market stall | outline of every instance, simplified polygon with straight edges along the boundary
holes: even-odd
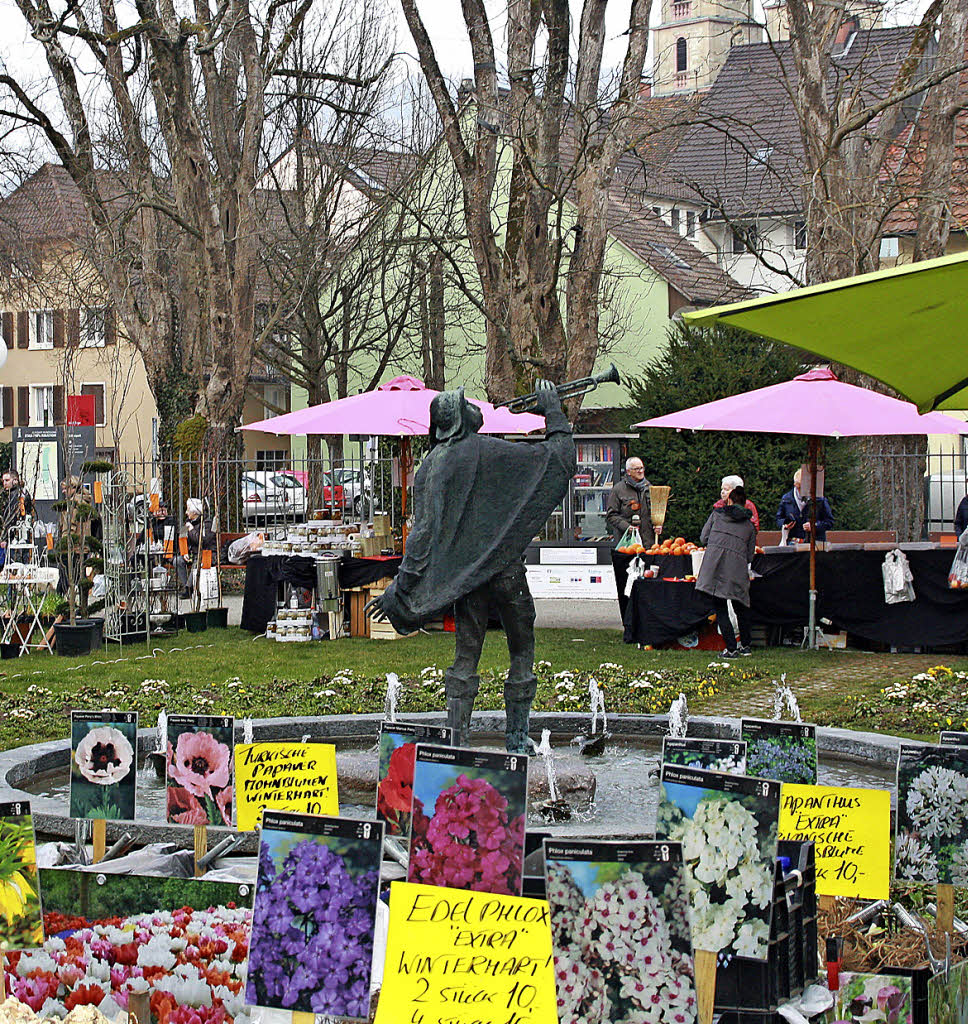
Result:
[[[968,643],[968,593],[947,586],[953,549],[904,544],[897,546],[906,554],[914,579],[915,601],[892,604],[885,603],[883,576],[884,550],[830,550],[817,553],[818,619],[830,619],[834,630],[841,630],[862,642],[901,648],[935,648]],[[668,643],[697,629],[713,611],[712,599],[695,591],[694,583],[666,578],[635,580],[624,616],[626,642],[653,646]],[[808,625],[810,552],[790,549],[755,556],[751,567],[758,576],[751,583],[751,608],[753,624],[763,626],[799,627]]]

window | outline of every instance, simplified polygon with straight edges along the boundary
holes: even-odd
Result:
[[[670,212],[670,225],[675,232],[680,232],[680,212],[677,208],[673,207]]]
[[[29,326],[29,336],[28,348],[33,349],[52,349],[54,345],[54,314],[52,310],[30,310],[28,322]]]
[[[285,411],[287,406],[287,390],[285,386],[279,385],[264,385],[264,419],[269,419],[274,417]]]
[[[686,236],[690,238],[694,238],[696,229],[696,213],[693,211],[686,211]]]
[[[680,73],[686,71],[688,66],[687,55],[687,41],[685,37],[679,37],[676,42],[676,71]]]
[[[659,206],[652,206],[652,212],[655,216],[660,217],[662,216],[662,208]]]
[[[288,454],[286,450],[280,450],[257,450],[255,454],[256,466],[256,471],[266,471],[283,468],[287,462]]]
[[[30,387],[30,426],[54,426],[54,385],[37,385]]]
[[[879,254],[881,259],[896,259],[899,255],[899,239],[896,237],[883,237],[880,241],[880,250]]]
[[[86,396],[93,396],[95,400],[95,425],[100,426],[105,426],[105,386],[102,382],[93,384],[82,384],[80,390],[80,394]]]
[[[738,227],[734,226],[731,230],[731,250],[733,254],[744,254],[748,252],[756,253],[759,249],[760,241],[756,224],[745,227]]]
[[[797,221],[794,225],[794,248],[797,250],[805,250],[807,247],[807,233],[805,221]]]
[[[649,242],[650,248],[660,255],[672,265],[678,268],[687,270],[691,269],[689,265],[671,249],[667,245]]]
[[[80,347],[86,348],[93,347],[104,347],[106,335],[106,309],[102,308],[86,309],[81,312],[80,337]]]

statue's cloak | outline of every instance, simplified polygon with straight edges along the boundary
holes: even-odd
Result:
[[[400,570],[381,601],[383,611],[397,632],[406,633],[452,609],[453,604],[523,557],[526,548],[564,497],[576,467],[574,443],[567,420],[559,410],[546,416],[547,434],[544,442],[513,442],[474,433],[436,445],[424,459],[414,479],[414,521]]]

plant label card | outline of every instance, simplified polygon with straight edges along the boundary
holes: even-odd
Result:
[[[376,1024],[524,1024],[559,1024],[548,905],[545,901],[392,881],[390,896],[390,919],[382,989],[376,1013]]]
[[[527,790],[528,756],[457,748],[418,744],[415,759],[408,882],[520,896],[522,887]]]
[[[377,818],[386,824],[386,835],[399,836],[409,839],[412,804],[414,761],[417,743],[453,745],[453,731],[451,727],[387,722],[381,722],[378,745],[379,755],[379,779],[376,798]]]
[[[168,822],[189,825],[232,826],[234,762],[234,717],[170,715],[167,720],[166,797],[166,817]]]
[[[0,953],[38,948],[43,942],[43,931],[39,884],[37,874],[34,826],[29,801],[0,803]]]
[[[137,712],[89,712],[71,711],[71,760],[69,814],[74,818],[117,820],[133,820],[135,816],[137,761]]]
[[[745,741],[664,736],[662,747],[662,763],[666,763],[737,775],[746,775],[746,763],[747,745]]]
[[[379,893],[384,826],[379,822],[293,814],[266,809],[263,815],[245,998],[247,1005],[365,1020],[369,1015],[376,909]]]
[[[838,1018],[847,1021],[882,1021],[894,1024],[913,1024],[913,984],[911,976],[887,973],[879,974],[840,972],[840,987],[835,997],[835,1008]],[[929,1013],[928,1020],[933,1024],[941,1024],[941,1019]]]
[[[818,779],[818,761],[816,741],[816,726],[809,724],[743,718],[741,722],[741,738],[747,741],[747,773],[752,776],[771,779],[784,783],[807,784],[816,784]]]
[[[41,868],[39,872],[44,899],[43,914],[44,932],[47,940],[94,928],[111,929],[112,943],[121,946],[135,942],[135,933],[143,928],[149,932],[158,946],[161,934],[169,944],[172,920],[165,921],[165,932],[153,918],[182,911],[197,913],[194,922],[197,929],[206,931],[227,925],[241,938],[248,930],[254,887],[249,884],[191,878],[125,874],[67,868]],[[213,949],[205,954],[213,959],[228,955]],[[123,953],[117,957],[118,964],[128,964]]]
[[[559,1020],[564,1024],[610,1024],[615,1021],[646,1020],[661,1006],[664,1019],[689,1024],[696,1021],[697,1006],[693,975],[689,902],[680,843],[661,842],[617,842],[550,839],[544,842],[547,897],[550,906]]]
[[[303,814],[336,816],[339,812],[335,745],[330,744],[283,742],[265,742],[250,744],[238,744],[235,748],[235,787],[237,827],[241,831],[251,831],[258,826],[260,815],[265,808]]]
[[[968,1019],[968,960],[951,966],[947,974],[943,972],[928,979],[928,1018],[931,1024],[961,1024]]]
[[[899,881],[968,886],[968,747],[900,743],[897,779],[897,814],[894,876]]]
[[[950,731],[942,731],[940,734],[940,745],[946,746],[968,746],[968,732]]]
[[[661,771],[656,837],[681,843],[692,912],[693,949],[759,960],[767,960],[771,920],[781,785],[777,781],[664,765]]]
[[[810,841],[815,844],[816,866],[816,890],[819,895],[875,900],[888,898],[890,885],[891,800],[889,790],[882,790],[783,784],[778,832],[781,840]]]

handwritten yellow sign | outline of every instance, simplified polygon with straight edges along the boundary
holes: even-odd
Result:
[[[819,895],[869,899],[887,898],[889,894],[890,872],[890,792],[878,790],[783,784],[779,822],[779,839],[815,842],[817,878],[816,889]]]
[[[383,980],[375,1024],[557,1024],[558,1018],[548,905],[546,901],[398,882],[391,884],[389,930]]]
[[[257,827],[263,808],[319,815],[338,815],[337,777],[335,747],[331,744],[276,742],[237,745],[235,750],[237,817],[237,829],[249,832]]]

